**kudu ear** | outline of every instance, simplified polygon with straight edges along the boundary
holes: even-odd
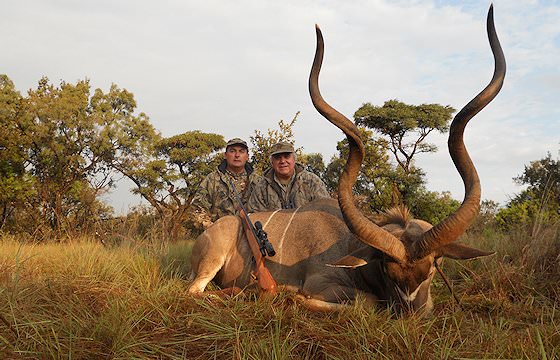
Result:
[[[495,254],[495,252],[489,252],[470,247],[466,245],[458,243],[451,243],[446,245],[439,248],[436,252],[436,257],[441,257],[441,256],[453,259],[460,260],[474,259]]]
[[[351,268],[356,268],[367,264],[372,260],[381,258],[384,254],[380,251],[369,246],[364,246],[357,250],[356,250],[350,254],[341,258],[334,263],[325,265],[332,267]]]

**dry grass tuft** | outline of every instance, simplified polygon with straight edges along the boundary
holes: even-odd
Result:
[[[155,242],[105,247],[98,242],[86,238],[64,243],[26,244],[9,237],[0,237],[0,321],[0,358],[28,358],[39,359],[62,358],[85,359],[129,358],[148,359],[346,359],[440,359],[477,358],[554,359],[560,352],[560,331],[558,285],[558,267],[551,266],[557,261],[558,231],[540,234],[555,234],[553,238],[536,240],[532,236],[515,234],[508,236],[491,233],[464,238],[466,242],[478,247],[499,250],[496,256],[471,262],[445,261],[444,267],[462,303],[458,308],[441,279],[436,279],[433,284],[435,306],[433,315],[424,319],[395,317],[387,310],[372,309],[360,303],[338,313],[320,314],[310,312],[297,305],[292,294],[282,294],[272,299],[261,299],[250,293],[228,298],[192,298],[185,293],[191,242],[182,242],[168,245]],[[541,247],[532,247],[533,241],[540,241]]]

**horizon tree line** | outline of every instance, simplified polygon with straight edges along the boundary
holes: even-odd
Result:
[[[92,92],[89,80],[81,80],[73,84],[62,81],[57,87],[44,77],[40,79],[36,88],[21,96],[7,75],[0,75],[0,231],[34,234],[38,231],[50,230],[59,235],[91,230],[94,223],[113,218],[113,209],[100,200],[100,196],[116,185],[120,178],[126,177],[136,185],[132,191],[147,201],[154,218],[170,238],[176,238],[187,232],[197,231],[190,215],[190,204],[202,179],[218,165],[226,141],[222,135],[192,130],[165,138],[153,126],[145,113],[137,111],[137,104],[132,93],[113,84],[107,92],[97,89]],[[353,114],[362,134],[367,154],[354,190],[359,207],[373,216],[376,212],[398,204],[407,205],[416,217],[436,224],[460,205],[447,191],[433,192],[426,189],[425,173],[414,162],[418,154],[434,152],[438,149],[427,141],[429,134],[435,132],[446,133],[455,109],[448,105],[431,104],[409,105],[393,99],[378,107],[366,102]],[[515,180],[529,187],[513,198],[500,211],[493,203],[494,212],[499,225],[506,228],[512,223],[529,223],[538,217],[542,221],[558,221],[560,197],[560,164],[550,153],[543,159],[531,162]],[[271,146],[278,141],[294,142],[293,127],[300,115],[297,111],[290,121],[279,120],[277,129],[256,129],[250,138],[254,168],[260,173],[266,169]],[[321,153],[308,154],[297,148],[298,160],[323,179],[329,190],[334,195],[347,151],[347,142],[345,138],[337,143],[338,152],[326,164]]]

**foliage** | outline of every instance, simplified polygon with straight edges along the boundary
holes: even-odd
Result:
[[[536,161],[532,161],[529,165],[525,166],[524,173],[514,179],[520,184],[525,184],[529,186],[528,190],[533,192],[540,197],[547,197],[556,202],[560,201],[560,161],[552,159],[551,153],[548,153],[546,157]]]
[[[105,94],[98,88],[91,100],[93,109],[99,121],[103,126],[101,135],[104,140],[103,149],[106,155],[105,159],[109,167],[115,170],[130,179],[140,188],[137,177],[137,172],[141,172],[146,164],[155,165],[149,163],[154,159],[155,151],[155,144],[161,139],[161,135],[153,128],[146,114],[133,115],[136,105],[133,94],[124,89],[119,89],[116,85],[112,85],[109,93]],[[150,204],[152,200],[142,192],[138,191]]]
[[[480,209],[479,213],[474,222],[467,230],[469,233],[482,234],[489,229],[497,229],[497,225],[496,216],[500,208],[500,204],[492,200],[485,199],[481,201]]]
[[[286,122],[283,120],[278,121],[278,130],[267,129],[266,135],[259,130],[254,130],[254,135],[249,138],[252,145],[252,151],[251,160],[254,168],[257,173],[264,173],[264,171],[270,167],[270,155],[272,146],[278,142],[283,141],[293,144],[295,143],[293,132],[293,127],[300,113],[298,110],[290,122]],[[296,154],[301,155],[301,148],[296,148]]]
[[[393,187],[392,200],[392,205],[399,204],[405,204],[410,205],[414,203],[415,199],[422,196],[427,191],[425,187],[425,174],[423,170],[415,166],[411,166],[408,172],[404,171],[401,166],[396,166],[388,175]]]
[[[153,137],[150,148],[143,151],[145,157],[142,162],[134,161],[126,164],[126,168],[121,166],[118,168],[138,186],[134,191],[144,197],[159,213],[163,214],[164,208],[179,204],[189,204],[203,178],[211,171],[216,169],[217,165],[221,159],[215,152],[225,147],[225,141],[221,135],[205,133],[198,131],[191,131],[168,138]]]
[[[308,171],[312,172],[324,181],[326,177],[326,167],[323,158],[322,154],[318,153],[305,153],[298,156],[298,162],[304,165]]]
[[[181,180],[184,184],[184,196],[188,199],[192,199],[200,183],[208,173],[216,169],[223,158],[221,154],[217,154],[218,151],[224,148],[226,144],[222,135],[207,133],[203,133],[199,131],[189,131],[189,132],[163,139],[158,143],[156,147],[158,155],[166,159],[167,163],[174,166],[180,175]]]
[[[22,209],[30,198],[34,195],[34,180],[25,170],[26,165],[28,142],[30,139],[23,137],[18,128],[18,124],[17,120],[22,107],[23,98],[15,89],[13,82],[5,75],[0,74],[0,212],[0,229],[4,228],[9,218],[12,217],[16,209]]]
[[[36,225],[43,224],[59,233],[75,231],[89,225],[92,219],[98,219],[111,213],[111,209],[97,200],[98,196],[108,190],[113,184],[112,172],[107,160],[113,156],[106,136],[103,119],[92,98],[90,103],[90,86],[88,80],[79,81],[75,84],[61,82],[59,86],[51,85],[46,77],[39,81],[37,88],[29,90],[27,97],[20,97],[13,89],[11,82],[5,76],[3,82],[3,99],[9,99],[1,104],[3,129],[10,132],[11,142],[4,144],[11,159],[7,168],[3,162],[2,184],[12,184],[11,189],[17,189],[23,206],[18,207],[20,211],[12,214],[13,223],[31,222]]]
[[[523,228],[532,231],[533,227],[537,227],[542,223],[549,223],[560,220],[558,212],[558,207],[551,206],[545,199],[539,198],[533,191],[527,190],[519,194],[509,201],[507,205],[498,212],[496,216],[496,220],[499,226],[504,230],[509,230],[515,228]]]
[[[164,139],[153,127],[145,113],[135,114],[136,102],[132,93],[113,84],[107,93],[97,88],[91,96],[89,80],[82,80],[74,84],[62,82],[56,87],[46,77],[40,80],[36,89],[29,90],[26,97],[21,96],[7,76],[1,75],[0,80],[0,186],[0,226],[4,227],[8,222],[11,230],[22,231],[18,224],[33,225],[30,232],[37,228],[44,233],[50,229],[61,235],[76,231],[92,231],[96,223],[111,216],[112,209],[100,201],[99,196],[110,190],[118,176],[125,176],[136,184],[134,191],[149,202],[164,223],[164,228],[177,233],[199,183],[206,174],[215,168],[220,159],[215,152],[226,146],[222,136],[192,131]]]
[[[450,193],[446,191],[442,192],[427,191],[427,190],[423,188],[415,193],[413,197],[408,199],[409,203],[405,204],[408,206],[415,218],[421,219],[429,222],[432,224],[437,224],[443,220],[458,209],[461,204],[460,202],[452,198]]]
[[[365,147],[365,157],[360,170],[354,189],[355,194],[366,199],[371,210],[379,210],[390,206],[392,189],[391,184],[392,169],[386,151],[387,142],[383,139],[376,139],[372,137],[372,132],[360,126],[359,130]],[[332,157],[326,168],[324,180],[329,191],[335,193],[338,189],[338,182],[348,155],[348,139],[337,142],[337,149],[339,154]]]
[[[173,239],[186,235],[190,222],[190,204],[201,180],[223,159],[219,151],[226,145],[221,135],[191,131],[165,138],[152,125],[146,113],[136,113],[137,104],[132,93],[113,84],[107,93],[97,88],[91,96],[89,80],[82,80],[74,84],[62,82],[56,87],[45,77],[25,96],[20,95],[9,78],[3,74],[0,79],[0,229],[31,232],[37,229],[44,235],[51,231],[61,235],[78,231],[91,232],[112,215],[112,209],[98,199],[114,185],[120,175],[130,179],[135,185],[133,192],[150,203],[153,225]],[[374,212],[402,202],[408,204],[419,216],[433,219],[441,217],[450,206],[447,196],[427,192],[424,187],[424,173],[410,162],[415,153],[435,150],[423,140],[432,130],[445,131],[452,108],[433,104],[413,107],[391,99],[381,109],[366,104],[355,114],[356,120],[388,137],[374,140],[372,131],[361,129],[366,148],[366,156],[355,187],[355,194],[360,207],[367,212]],[[257,172],[262,172],[269,167],[270,148],[278,141],[294,142],[293,127],[299,115],[298,111],[289,123],[280,119],[277,129],[268,129],[266,133],[256,130],[252,138],[252,160]],[[337,145],[338,153],[326,166],[321,154],[302,154],[302,148],[296,149],[298,160],[323,180],[334,194],[347,152],[347,139]],[[392,149],[399,165],[391,166],[386,148]],[[403,138],[417,132],[418,138],[413,143],[405,144]]]
[[[355,112],[354,117],[357,125],[365,126],[378,132],[389,140],[390,149],[399,165],[408,173],[415,155],[419,153],[437,151],[436,146],[425,142],[426,137],[434,130],[444,133],[448,130],[449,124],[455,109],[448,105],[444,106],[437,104],[408,105],[397,100],[388,100],[380,107],[368,103],[364,104]],[[413,136],[412,141],[406,143],[406,137]]]
[[[551,155],[549,152],[546,157],[536,161],[532,161],[529,165],[525,167],[523,174],[514,178],[519,184],[526,184],[528,187],[509,201],[504,208],[499,211],[496,216],[497,221],[501,228],[506,230],[518,227],[521,227],[533,232],[543,224],[551,223],[560,221],[560,161],[552,159]]]
[[[408,105],[397,100],[388,100],[380,107],[368,103],[364,104],[355,112],[354,117],[356,124],[372,129],[382,135],[387,141],[388,147],[398,165],[391,175],[394,186],[392,190],[392,202],[410,204],[415,197],[415,193],[422,190],[424,174],[422,170],[414,166],[413,161],[417,153],[436,152],[438,147],[425,141],[427,136],[435,130],[443,133],[448,131],[449,122],[455,109],[448,105],[444,106],[437,104]]]
[[[191,200],[200,182],[208,173],[216,168],[220,158],[215,152],[226,146],[221,135],[203,133],[199,131],[190,131],[167,138],[162,137],[153,127],[145,113],[134,117],[133,112],[136,105],[131,93],[115,88],[111,89],[118,101],[113,101],[110,96],[105,96],[101,93],[96,93],[95,105],[103,109],[107,125],[105,129],[110,142],[113,156],[109,160],[110,166],[136,184],[132,192],[139,195],[151,205],[158,219],[154,224],[170,239],[176,239],[185,235],[187,230],[183,225],[188,219]]]
[[[190,131],[185,133],[167,138],[154,137],[150,149],[144,150],[144,154],[150,154],[142,163],[135,160],[128,162],[126,167],[120,167],[121,171],[136,184],[134,192],[139,194],[149,202],[156,211],[162,223],[163,228],[173,240],[185,234],[183,226],[189,220],[190,210],[190,205],[200,183],[209,172],[215,170],[223,157],[216,152],[226,146],[223,136],[199,131]]]
[[[407,173],[399,166],[392,166],[386,151],[388,145],[386,140],[382,138],[374,138],[372,132],[363,127],[358,127],[365,147],[365,156],[354,189],[354,194],[361,209],[367,212],[376,212],[403,203],[407,205],[412,209],[418,209],[422,206],[437,208],[447,201],[445,196],[440,199],[433,193],[432,197],[427,197],[429,193],[424,187],[424,173],[412,165]],[[334,194],[337,190],[339,178],[348,155],[348,140],[344,139],[337,144],[338,155],[333,156],[325,171],[324,180],[327,187]],[[437,218],[434,211],[427,218]],[[449,207],[443,207],[441,212],[445,214]],[[427,215],[429,211],[425,213],[418,211],[418,215]],[[428,200],[433,200],[434,204],[428,204]]]

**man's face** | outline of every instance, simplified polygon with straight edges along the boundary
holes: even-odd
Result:
[[[280,153],[272,156],[271,160],[273,169],[277,177],[282,179],[286,179],[291,178],[295,171],[295,158],[293,153]]]
[[[231,171],[236,172],[242,172],[249,157],[248,150],[244,146],[236,145],[232,145],[227,147],[225,152],[224,157],[227,163],[227,168]]]

